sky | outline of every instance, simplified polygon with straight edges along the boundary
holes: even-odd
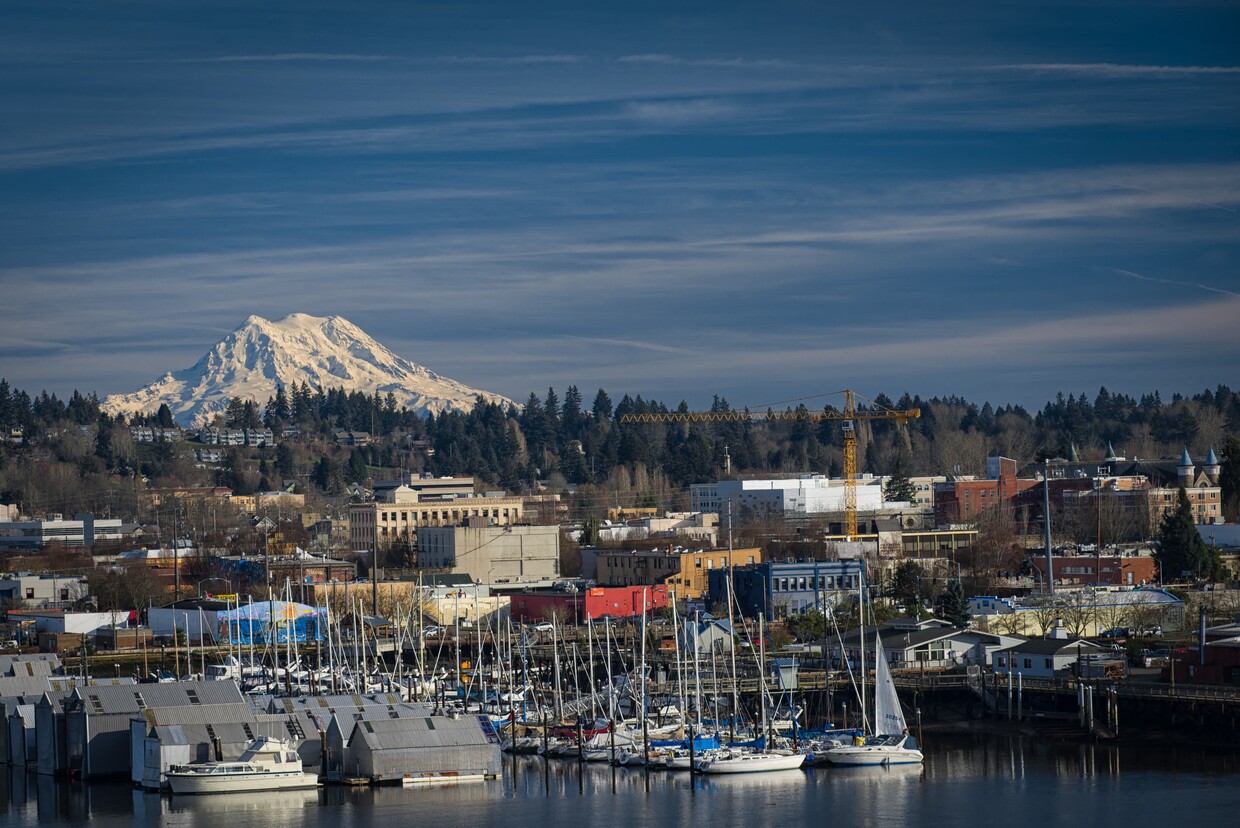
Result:
[[[1232,2],[1002,2],[673,2],[162,2],[39,2],[0,5],[0,375],[27,391],[122,393],[189,366],[251,313],[277,320],[293,312],[344,316],[394,351],[449,377],[515,399],[577,384],[589,402],[596,388],[705,407],[717,393],[739,407],[851,388],[866,396],[945,395],[1039,407],[1058,392],[1189,393],[1237,382],[1240,336],[1240,6]]]

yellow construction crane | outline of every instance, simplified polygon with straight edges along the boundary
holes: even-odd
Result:
[[[839,420],[843,431],[844,453],[846,535],[850,538],[858,537],[857,498],[857,449],[854,422],[858,420],[893,420],[902,425],[920,416],[920,408],[897,410],[878,407],[873,410],[859,412],[856,407],[856,394],[851,390],[845,389],[839,392],[844,395],[845,403],[842,411],[812,411],[801,408],[794,410],[768,411],[764,414],[753,415],[748,411],[677,412],[626,414],[621,416],[620,423],[736,422],[793,420],[805,419],[814,421]]]

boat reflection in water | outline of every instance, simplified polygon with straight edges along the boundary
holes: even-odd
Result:
[[[224,825],[230,815],[239,815],[269,813],[286,821],[281,824],[299,825],[299,811],[319,808],[321,796],[317,789],[299,789],[295,790],[233,793],[226,796],[184,797],[171,797],[150,793],[135,792],[135,814],[144,813],[149,816],[154,809],[162,815],[197,813],[211,816],[214,824]]]
[[[750,789],[769,791],[776,789],[805,789],[807,780],[806,771],[797,770],[783,770],[749,774],[723,774],[700,777],[698,781],[700,789],[705,790],[717,789],[731,791]]]

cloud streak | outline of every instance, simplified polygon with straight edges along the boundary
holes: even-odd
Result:
[[[1119,268],[1110,268],[1114,272],[1140,281],[1179,286],[1189,287],[1233,297],[1240,297],[1240,292],[1220,288],[1196,282],[1192,282],[1147,276]]]

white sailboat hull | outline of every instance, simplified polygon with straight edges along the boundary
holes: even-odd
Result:
[[[703,773],[712,774],[733,774],[793,770],[801,768],[806,758],[804,754],[750,753],[703,760],[698,763],[698,770]]]
[[[833,764],[845,766],[880,766],[900,764],[914,764],[923,762],[923,755],[919,750],[881,745],[868,745],[866,746],[842,746],[826,751],[825,756]]]

